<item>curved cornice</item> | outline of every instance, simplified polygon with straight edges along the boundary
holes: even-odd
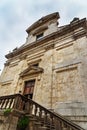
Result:
[[[59,13],[57,12],[50,14],[43,17],[30,26],[27,30],[26,28],[26,32],[28,33],[33,30],[42,25],[48,21],[53,20],[51,19],[56,19],[60,18]]]

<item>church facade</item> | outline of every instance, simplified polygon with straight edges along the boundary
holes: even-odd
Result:
[[[43,17],[30,26],[26,31],[28,35],[26,39],[26,43],[21,46],[22,47],[16,48],[11,52],[5,56],[7,59],[6,64],[5,62],[4,68],[0,77],[0,96],[9,95],[13,94],[20,93],[29,98],[33,99],[33,100],[49,109],[51,109],[65,116],[70,117],[74,122],[76,119],[77,123],[80,123],[83,127],[84,125],[84,121],[87,122],[87,67],[87,22],[85,18],[84,18],[80,20],[79,18],[75,18],[68,24],[63,26],[59,26],[58,18],[59,19],[60,17],[58,12]]]

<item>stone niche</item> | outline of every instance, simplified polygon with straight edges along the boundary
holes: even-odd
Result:
[[[57,70],[56,75],[56,80],[57,78],[56,85],[57,100],[58,99],[57,101],[59,102],[72,101],[78,100],[76,101],[81,101],[82,99],[82,88],[80,83],[80,79],[77,65],[73,65],[73,66],[64,67],[64,68]]]
[[[56,103],[55,101],[54,111],[62,115],[71,120],[75,123],[79,125],[85,129],[86,127],[87,129],[87,105],[86,105],[87,103],[84,102],[83,91],[81,80],[81,78],[79,74],[79,69],[78,64],[74,64],[76,65],[69,65],[71,66],[64,67],[57,69],[56,74],[56,80],[57,78],[56,85]]]

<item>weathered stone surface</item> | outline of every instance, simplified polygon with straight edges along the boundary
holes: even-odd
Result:
[[[17,124],[18,118],[11,115],[8,116],[4,116],[3,111],[1,112],[0,110],[0,130],[16,130],[17,126]]]
[[[10,63],[9,64],[5,66],[1,75],[0,80],[0,96],[12,94],[21,92],[22,95],[24,91],[25,82],[30,80],[35,79],[35,83],[33,96],[33,100],[50,109],[56,109],[59,113],[63,113],[68,112],[67,114],[74,115],[77,111],[79,117],[79,114],[84,115],[85,113],[84,109],[87,109],[86,108],[87,96],[87,39],[86,34],[85,32],[83,36],[83,32],[85,31],[84,27],[80,27],[85,25],[79,23],[85,20],[78,21],[80,22],[75,26],[73,22],[71,26],[67,26],[58,28],[57,25],[57,19],[54,18],[51,22],[50,24],[49,20],[45,25],[49,27],[44,31],[44,37],[36,42],[36,36],[31,33],[27,40],[25,44],[21,47],[17,51],[12,53],[13,57],[10,53],[7,57],[8,58],[7,63]],[[19,75],[31,65],[35,64],[38,63],[40,67],[44,69],[43,73],[35,73],[31,75],[22,76],[22,77]],[[75,108],[74,105],[80,106],[78,105],[80,104],[74,104],[75,101],[84,103],[84,108],[82,106],[81,109],[73,109],[73,107]],[[74,102],[72,104],[72,108],[69,108],[69,103],[66,108],[65,105],[66,107],[66,101],[70,102]],[[49,40],[45,39],[45,36],[49,36],[51,33],[55,34],[50,37],[48,37],[48,39]],[[61,101],[64,105],[63,108],[60,107]],[[74,36],[77,35],[78,33],[78,36]],[[80,30],[78,29],[81,28]],[[74,33],[73,31],[74,28]]]

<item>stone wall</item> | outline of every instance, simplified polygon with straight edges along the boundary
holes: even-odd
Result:
[[[6,65],[1,76],[1,88],[0,95],[6,95],[10,94],[19,93],[19,91],[23,92],[24,86],[24,82],[28,80],[35,79],[36,79],[34,94],[33,99],[39,103],[44,105],[49,108],[55,108],[57,102],[74,101],[79,101],[83,102],[85,101],[87,97],[86,90],[87,90],[86,85],[86,81],[87,77],[86,73],[87,63],[86,64],[87,54],[86,48],[87,46],[87,39],[84,37],[80,39],[72,42],[70,38],[66,40],[65,39],[61,41],[55,40],[49,43],[52,44],[54,41],[55,45],[54,48],[50,48],[50,49],[45,48],[46,45],[38,48],[35,50],[33,50],[33,53],[28,52],[27,51],[28,55],[25,59],[19,59],[18,57],[18,61],[14,59],[13,58],[8,67]],[[32,75],[28,75],[24,77],[20,77],[20,73],[26,69],[31,63],[35,62],[37,61],[39,62],[39,66],[43,68],[45,72],[41,73]],[[65,43],[63,42],[66,41]],[[14,60],[14,64],[13,62]]]
[[[18,118],[14,116],[10,115],[8,116],[4,116],[4,115],[3,111],[0,111],[0,130],[16,130],[17,126],[17,124]]]

